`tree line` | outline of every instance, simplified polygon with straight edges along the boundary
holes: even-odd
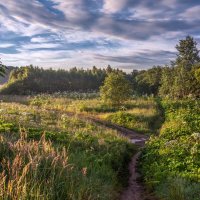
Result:
[[[1,90],[1,94],[19,94],[24,95],[28,94],[49,93],[72,91],[86,92],[91,91],[97,91],[102,84],[107,74],[111,72],[118,72],[121,70],[112,69],[110,66],[105,69],[99,69],[94,66],[92,69],[88,69],[86,70],[82,69],[78,69],[75,67],[69,70],[65,70],[61,69],[57,70],[49,69],[45,69],[37,67],[30,66],[23,67],[17,68],[11,71],[8,82],[4,86]]]
[[[60,70],[47,69],[47,70],[37,67],[29,66],[17,68],[11,71],[8,81],[0,91],[3,94],[26,94],[51,93],[69,91],[78,91],[82,92],[95,91],[99,91],[100,85],[101,87],[106,77],[110,74],[121,74],[128,80],[131,87],[132,94],[139,95],[151,95],[165,97],[167,96],[171,98],[182,98],[190,96],[193,97],[200,97],[200,62],[199,51],[197,48],[197,42],[190,36],[188,36],[184,39],[179,41],[179,44],[176,45],[177,53],[176,59],[168,66],[154,66],[147,70],[133,70],[132,73],[128,74],[118,69],[114,69],[109,66],[105,69],[101,69],[94,66],[92,69],[86,69],[88,70],[73,68],[69,70],[58,69]]]

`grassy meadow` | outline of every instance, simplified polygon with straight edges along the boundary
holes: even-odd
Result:
[[[159,101],[151,97],[132,98],[132,99],[123,104],[123,106],[117,107],[110,106],[104,103],[97,94],[96,97],[93,93],[85,95],[85,93],[77,95],[77,93],[72,94],[67,94],[65,97],[57,95],[53,97],[49,95],[39,95],[29,99],[30,105],[34,105],[42,108],[54,110],[58,110],[66,112],[79,114],[96,118],[121,126],[122,126],[135,131],[147,134],[152,134],[156,132],[159,128],[161,124],[162,120],[161,113],[159,106]]]
[[[200,142],[199,137],[200,129],[200,107],[199,100],[162,100],[150,97],[133,98],[120,107],[107,106],[96,93],[68,93],[63,94],[28,96],[1,96],[0,111],[0,159],[1,163],[0,172],[1,179],[0,194],[2,199],[64,199],[75,200],[118,199],[123,188],[127,184],[128,176],[128,164],[137,149],[129,140],[115,131],[94,123],[89,118],[98,119],[149,135],[150,139],[146,144],[140,159],[139,167],[146,186],[150,190],[156,191],[157,196],[164,200],[199,200],[200,182]]]
[[[125,137],[121,136],[115,131],[99,126],[87,120],[80,119],[75,116],[69,116],[64,113],[64,109],[50,109],[37,105],[33,105],[29,98],[25,98],[13,97],[15,102],[9,102],[10,98],[4,99],[0,104],[0,159],[1,161],[0,174],[2,181],[0,185],[0,198],[5,199],[62,199],[81,200],[85,199],[89,200],[104,199],[117,199],[122,188],[127,183],[128,173],[128,164],[135,151],[135,147]]]

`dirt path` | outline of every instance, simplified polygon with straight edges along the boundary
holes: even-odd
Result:
[[[137,160],[140,154],[140,152],[137,152],[132,159],[130,164],[129,167],[130,175],[131,175],[129,179],[129,185],[127,189],[123,192],[120,199],[123,200],[141,200],[143,199],[142,196],[144,192],[144,190],[142,186],[137,182],[137,177],[138,179],[139,175],[136,170],[137,162]]]
[[[88,117],[88,119],[94,122],[102,125],[106,127],[111,128],[118,131],[121,134],[129,138],[131,142],[137,145],[138,147],[138,152],[133,156],[129,165],[129,169],[130,175],[128,187],[123,191],[121,195],[120,200],[158,200],[151,194],[146,192],[145,188],[144,187],[139,180],[137,179],[141,177],[137,171],[137,166],[139,157],[141,153],[141,148],[144,147],[145,143],[149,138],[148,136],[140,133],[137,133],[132,130],[113,124],[111,124],[105,121],[103,121],[99,119],[91,117]]]
[[[86,119],[101,125],[118,131],[120,134],[125,136],[129,138],[131,142],[137,145],[138,147],[138,152],[133,156],[129,165],[129,169],[130,175],[128,187],[123,191],[120,197],[120,200],[158,200],[154,196],[146,192],[144,187],[138,179],[140,176],[137,170],[138,159],[141,153],[141,148],[144,147],[145,143],[149,138],[148,136],[140,133],[136,133],[135,131],[110,123],[94,117],[92,116],[85,116],[82,114],[76,114],[77,117],[84,119]],[[72,115],[72,112],[68,114]]]

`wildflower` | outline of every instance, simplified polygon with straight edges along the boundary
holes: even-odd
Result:
[[[200,139],[200,133],[196,132],[197,133],[193,133],[191,136],[196,140]]]
[[[22,112],[21,115],[25,116],[29,114],[30,113],[24,112]]]
[[[171,146],[176,143],[176,140],[172,140],[167,142],[166,141],[165,146]]]
[[[196,143],[191,149],[191,154],[194,155],[199,153],[198,146]]]

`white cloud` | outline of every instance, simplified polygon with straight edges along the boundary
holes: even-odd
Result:
[[[197,6],[196,6],[186,9],[187,10],[179,15],[179,16],[186,20],[192,20],[199,19],[200,9],[200,5],[199,5]]]
[[[51,36],[47,37],[43,38],[45,37],[35,37],[31,38],[31,42],[34,43],[44,43],[52,41],[53,40],[49,37]]]
[[[74,66],[81,67],[91,67],[95,64],[97,64],[97,60],[96,60],[90,55],[94,53],[95,52],[89,51],[75,51],[57,50],[53,51],[47,50],[40,50],[36,51],[26,50],[22,50],[22,51],[16,54],[1,54],[2,58],[2,62],[7,65],[13,65],[18,64],[18,66],[23,66],[32,64],[37,66],[41,66],[45,68],[53,67],[56,68],[62,68],[66,69]],[[100,66],[106,66],[107,61],[102,61]]]
[[[129,0],[104,0],[104,2],[103,9],[105,13],[114,13],[122,10],[126,5],[128,1]]]
[[[1,17],[0,20],[0,24],[9,31],[26,36],[32,36],[38,34],[46,33],[51,31],[54,32],[60,28],[61,28],[65,27],[63,21],[58,19],[56,15],[47,9],[43,4],[36,0],[29,1],[23,0],[9,0],[9,4],[6,0],[1,0],[0,3],[0,13]]]
[[[149,57],[144,53],[159,52],[166,49],[169,51],[174,51],[174,41],[166,42],[162,35],[161,38],[153,38],[148,41],[135,41],[131,42],[127,40],[117,40],[121,47],[112,49],[102,46],[101,41],[98,48],[94,50],[93,49],[71,50],[60,50],[56,49],[52,50],[46,49],[41,50],[41,48],[53,48],[57,46],[57,44],[47,43],[37,44],[39,43],[31,43],[25,44],[20,48],[16,54],[1,54],[2,60],[3,63],[9,65],[15,65],[16,62],[19,65],[27,65],[31,64],[44,67],[48,67],[63,68],[75,66],[82,67],[87,67],[95,65],[102,67],[109,65],[116,66],[123,65],[117,60],[109,60],[109,57],[122,57],[122,56],[130,58],[132,56],[137,58],[141,55],[145,55],[144,58],[143,67],[151,65],[148,62]],[[165,58],[165,63],[167,59],[170,61],[174,57],[166,57],[163,54],[162,59],[157,63],[155,58],[155,64],[159,64],[164,61],[161,60]],[[138,66],[137,60],[131,59],[132,66]],[[130,63],[127,62],[122,66],[130,66]],[[98,58],[97,54],[103,56]],[[103,57],[108,57],[108,59],[103,59]],[[33,50],[37,48],[37,51]]]
[[[42,49],[57,48],[61,46],[62,45],[55,43],[39,43],[41,44],[33,43],[34,44],[30,43],[28,44],[26,44],[22,45],[21,49],[31,50],[32,48],[32,50],[37,49]]]
[[[0,44],[0,48],[7,48],[15,46],[14,44],[6,43],[2,43],[4,44]]]
[[[5,31],[9,31],[26,36],[31,36],[37,34],[45,33],[47,30],[48,29],[39,24],[35,23],[28,23],[28,24],[10,17],[6,14],[0,9],[1,18],[0,19],[0,23],[2,27]]]
[[[74,22],[78,21],[78,22],[89,19],[88,18],[88,13],[86,9],[84,7],[84,0],[69,0],[65,1],[61,0],[54,0],[54,4],[55,3],[57,4],[53,7],[61,11],[65,14],[67,20],[73,22],[74,20]]]

